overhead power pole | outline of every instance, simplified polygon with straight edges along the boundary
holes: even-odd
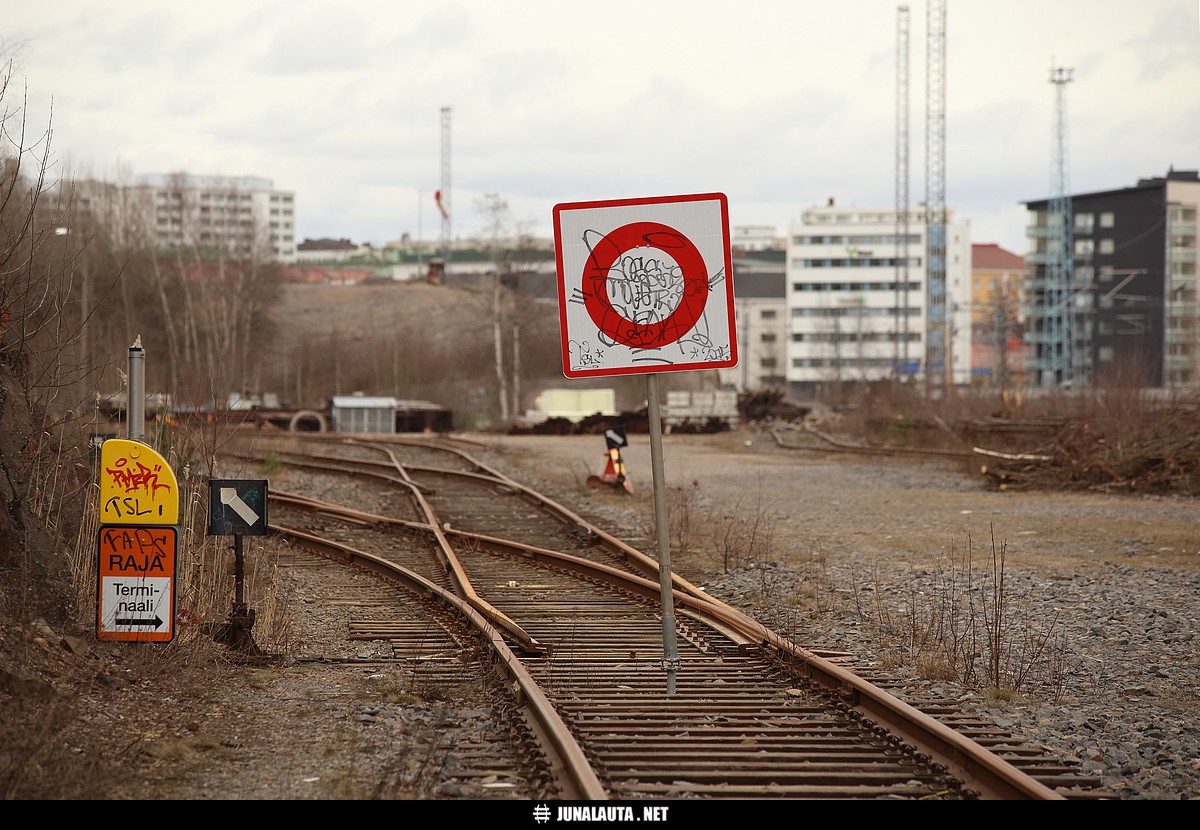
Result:
[[[946,109],[945,71],[946,67],[946,0],[929,0],[927,11],[926,146],[925,150],[926,228],[926,388],[928,393],[946,389],[949,369],[947,341],[948,325],[946,293],[947,223],[945,173]]]
[[[897,21],[896,64],[896,120],[895,208],[896,212],[895,233],[896,238],[895,275],[895,333],[893,375],[899,378],[906,378],[909,372],[909,300],[908,291],[909,175],[909,7],[899,6]]]
[[[1044,348],[1049,352],[1041,364],[1049,368],[1043,379],[1044,386],[1070,386],[1075,379],[1075,318],[1073,238],[1073,220],[1067,168],[1066,86],[1071,80],[1072,69],[1055,68],[1052,61],[1050,79],[1055,91],[1053,154],[1047,229],[1046,286],[1044,293],[1046,339]]]

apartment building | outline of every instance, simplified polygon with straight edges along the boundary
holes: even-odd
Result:
[[[738,357],[737,366],[716,370],[723,388],[740,391],[753,390],[786,389],[785,371],[787,342],[786,285],[784,252],[764,246],[750,251],[735,251],[733,261],[734,314]]]
[[[153,228],[158,244],[164,246],[188,245],[245,256],[257,251],[267,253],[270,259],[284,263],[296,262],[295,219],[295,192],[275,189],[272,180],[256,177],[199,176],[187,174],[138,176],[135,186],[144,193],[145,202],[153,214]]]
[[[1070,196],[1066,230],[1071,256],[1068,281],[1050,273],[1049,248],[1063,224],[1048,200],[1027,201],[1030,279],[1028,284],[1027,373],[1030,384],[1043,387],[1061,385],[1064,373],[1057,369],[1065,352],[1069,361],[1066,377],[1075,386],[1130,382],[1148,388],[1191,389],[1200,385],[1200,312],[1197,301],[1197,216],[1200,211],[1200,173],[1169,170],[1166,176],[1140,179],[1135,186]],[[1056,325],[1065,306],[1069,325]]]
[[[888,379],[924,381],[926,369],[928,267],[926,253],[928,230],[923,211],[908,211],[906,235],[897,231],[904,216],[891,208],[837,207],[832,199],[823,207],[807,209],[790,229],[787,245],[785,302],[788,328],[786,378],[789,393],[795,398],[812,398],[824,389]],[[960,386],[971,382],[971,254],[968,222],[955,222],[953,213],[948,211],[946,229],[945,297],[946,313],[944,338],[947,379]]]
[[[972,243],[971,275],[972,385],[986,388],[1005,389],[1023,386],[1025,376],[1026,348],[1024,340],[1025,324],[1025,286],[1030,272],[1023,257],[994,243]]]

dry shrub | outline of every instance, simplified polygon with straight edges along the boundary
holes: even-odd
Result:
[[[1170,394],[1129,385],[1114,385],[1071,392],[1030,390],[999,394],[993,391],[957,390],[937,399],[921,395],[916,387],[884,383],[865,390],[824,424],[831,431],[855,437],[860,444],[879,449],[962,453],[969,475],[983,474],[985,483],[997,489],[1048,489],[1111,491],[1190,496],[1200,495],[1200,392]],[[976,449],[1017,457],[975,454]]]
[[[1056,627],[1058,619],[1047,619],[1024,607],[1023,599],[1006,586],[1005,544],[992,537],[990,563],[980,567],[970,538],[963,554],[951,548],[945,556],[932,556],[915,565],[907,581],[898,585],[878,580],[860,580],[855,599],[861,615],[872,627],[882,664],[897,666],[910,665],[925,679],[950,680],[972,687],[1010,690],[1015,693],[1036,690],[1051,699],[1060,693],[1069,662],[1067,642]]]

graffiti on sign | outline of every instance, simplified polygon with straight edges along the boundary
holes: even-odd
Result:
[[[101,527],[98,538],[98,638],[105,640],[132,640],[169,641],[173,636],[175,592],[174,585],[178,535],[176,527],[133,526],[129,527]]]
[[[122,439],[107,439],[101,447],[100,488],[101,524],[133,525],[150,524],[160,525],[178,523],[179,493],[175,474],[162,456],[150,447],[137,441]]]
[[[567,378],[730,367],[736,364],[727,201],[723,193],[685,196],[559,204],[554,211],[564,372]]]

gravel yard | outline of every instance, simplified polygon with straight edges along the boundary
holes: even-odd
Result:
[[[712,435],[667,435],[664,439],[662,492],[670,513],[672,567],[682,575],[807,645],[853,651],[864,664],[921,676],[924,689],[977,707],[998,724],[1078,760],[1124,800],[1200,798],[1200,640],[1200,501],[1091,494],[988,491],[959,462],[891,459],[781,448],[766,431],[743,430]],[[22,737],[6,744],[3,782],[9,798],[195,799],[438,799],[497,796],[456,792],[430,771],[429,759],[449,725],[486,732],[488,712],[467,700],[424,700],[378,706],[370,673],[347,666],[270,669],[243,665],[203,636],[188,631],[167,649],[90,642],[85,623],[81,631],[0,632],[0,655],[23,655],[23,663],[4,672],[2,734]],[[603,436],[471,436],[478,458],[535,486],[649,553],[655,553],[653,464],[647,435],[631,435],[623,452],[634,493],[587,487],[587,478],[605,467]],[[937,635],[994,621],[997,607],[1005,608],[1004,658],[992,666],[986,636],[956,664],[936,647]],[[298,641],[332,622],[305,605],[304,574],[290,574],[280,593],[292,602]],[[1020,689],[997,692],[988,681],[989,667]],[[967,685],[954,677],[970,671]]]
[[[702,436],[666,435],[663,441],[664,496],[672,508],[672,536],[687,514],[692,555],[672,551],[672,567],[724,600],[752,610],[759,619],[803,643],[853,651],[869,664],[922,675],[936,692],[976,707],[997,723],[1080,762],[1085,773],[1098,776],[1123,799],[1200,799],[1200,502],[1190,499],[1075,493],[989,491],[960,461],[897,459],[782,448],[768,432],[745,430]],[[598,515],[619,515],[624,507],[652,522],[654,484],[648,436],[637,435],[621,453],[636,487],[632,496],[582,488],[581,479],[603,467],[603,437],[509,437],[500,442],[500,456]],[[1006,609],[999,650],[980,635],[970,686],[957,683],[933,639],[996,623],[996,606]],[[989,658],[997,652],[1001,687],[1020,687],[1017,693],[992,691],[987,676]],[[759,550],[748,550],[752,535],[762,541]]]

